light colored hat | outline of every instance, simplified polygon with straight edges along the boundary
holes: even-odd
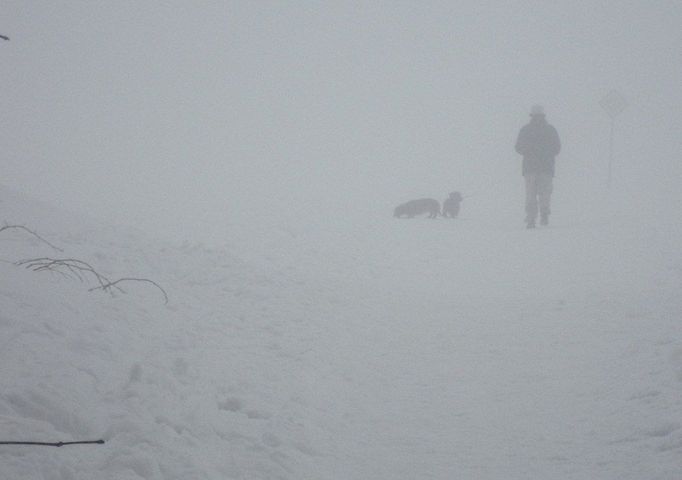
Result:
[[[545,114],[544,107],[541,105],[533,105],[531,109],[530,116],[546,115]]]

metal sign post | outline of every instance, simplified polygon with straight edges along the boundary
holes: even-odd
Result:
[[[610,189],[612,178],[612,171],[614,152],[614,143],[615,121],[616,117],[624,111],[628,104],[626,99],[620,92],[613,90],[599,101],[600,105],[604,109],[611,119],[611,125],[609,145],[608,177],[607,184]]]

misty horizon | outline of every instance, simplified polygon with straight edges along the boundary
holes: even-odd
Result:
[[[4,99],[2,138],[6,153],[5,184],[73,209],[119,222],[171,233],[185,228],[223,232],[220,223],[241,224],[251,217],[265,222],[306,209],[319,218],[337,206],[349,213],[370,202],[386,216],[398,202],[421,196],[440,198],[455,189],[481,196],[469,206],[479,215],[493,216],[519,195],[519,158],[513,150],[516,132],[526,121],[531,104],[543,104],[562,137],[565,148],[558,160],[557,199],[591,197],[604,189],[607,173],[610,121],[598,102],[614,88],[628,99],[628,109],[617,119],[613,194],[628,197],[634,187],[646,193],[654,186],[668,196],[677,191],[670,179],[679,177],[681,106],[676,52],[682,8],[664,4],[606,2],[586,8],[574,3],[521,2],[515,5],[433,2],[424,5],[340,2],[317,5],[220,3],[198,8],[180,3],[161,6],[120,3],[113,5],[8,2],[1,15],[3,31],[13,39],[2,44]]]
[[[0,266],[0,424],[0,477],[59,480],[106,479],[155,480],[206,479],[301,480],[528,479],[678,480],[682,469],[682,361],[681,314],[682,102],[679,48],[682,43],[682,2],[380,1],[58,2],[6,0],[0,10],[3,172],[0,186]],[[101,439],[103,443],[44,450],[5,444],[16,439],[62,441]],[[126,280],[119,292],[108,279]]]

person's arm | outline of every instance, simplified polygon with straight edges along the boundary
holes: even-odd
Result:
[[[555,128],[552,128],[553,133],[552,138],[553,136],[553,153],[554,155],[558,155],[560,153],[561,149],[561,145],[560,138],[559,139],[558,133]]]
[[[527,151],[527,142],[525,132],[525,128],[522,128],[519,133],[517,139],[515,146],[515,148],[516,152],[522,155],[526,155]]]

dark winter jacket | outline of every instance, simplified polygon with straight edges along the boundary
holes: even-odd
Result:
[[[532,117],[530,122],[521,129],[519,133],[515,148],[517,152],[523,156],[523,162],[522,171],[523,175],[531,173],[548,173],[554,175],[555,157],[560,151],[561,147],[559,136],[555,128],[546,121],[544,116],[537,115]]]

